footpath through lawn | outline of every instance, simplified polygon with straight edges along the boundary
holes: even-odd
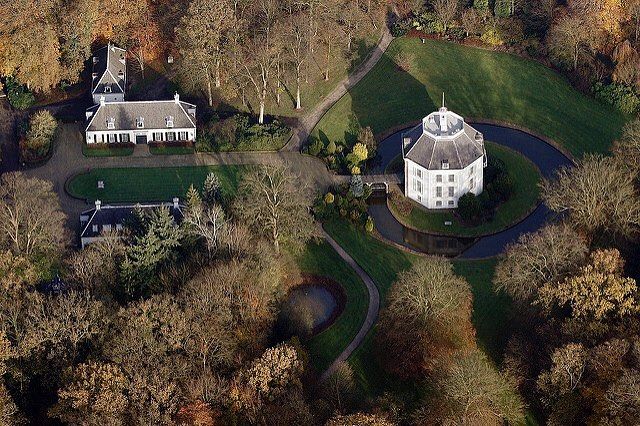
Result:
[[[570,86],[563,77],[541,64],[509,54],[484,50],[436,40],[426,40],[423,45],[419,39],[403,37],[394,41],[380,61],[365,77],[328,111],[312,133],[326,140],[351,141],[358,127],[370,126],[377,135],[396,126],[420,119],[440,106],[443,92],[446,92],[446,106],[465,117],[506,121],[529,129],[552,139],[578,157],[586,152],[605,152],[620,133],[627,118],[611,107],[579,92]],[[408,72],[399,69],[394,60],[401,53],[411,64]]]
[[[368,308],[369,299],[366,287],[353,269],[347,265],[326,241],[318,243],[309,243],[304,252],[297,257],[298,264],[302,272],[331,278],[341,285],[346,295],[346,304],[343,312],[330,327],[319,334],[304,342],[305,346],[309,352],[311,362],[318,373],[322,373],[341,353],[356,335],[365,320]]]
[[[491,282],[496,263],[495,259],[473,261],[453,260],[455,272],[468,279],[474,297],[473,310],[473,322],[476,329],[479,346],[497,363],[501,362],[501,354],[508,338],[508,317],[510,302],[506,296],[496,295],[493,291]],[[380,290],[382,307],[384,307],[386,295],[399,273],[410,268],[413,263],[418,260],[419,256],[399,250],[357,229],[345,221],[334,221],[325,224],[325,229],[359,264],[373,279]],[[415,392],[414,384],[401,382],[386,375],[382,368],[377,362],[374,350],[374,342],[376,327],[374,327],[362,346],[357,349],[349,360],[363,390],[366,394],[374,396],[386,390],[392,389],[403,392]]]

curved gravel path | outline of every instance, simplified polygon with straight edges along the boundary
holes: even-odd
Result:
[[[384,31],[378,43],[364,63],[359,66],[355,72],[349,75],[339,82],[335,89],[330,93],[311,111],[302,118],[294,129],[291,137],[287,143],[282,149],[284,151],[299,151],[311,132],[320,120],[329,109],[370,71],[378,62],[386,50],[393,39],[386,25]]]
[[[355,271],[365,284],[368,292],[369,300],[367,315],[360,329],[354,338],[332,363],[321,376],[321,380],[325,380],[333,374],[340,363],[346,362],[353,352],[359,347],[374,324],[378,316],[380,305],[380,295],[377,287],[372,279],[342,247],[323,229],[322,232],[325,239],[345,262]]]

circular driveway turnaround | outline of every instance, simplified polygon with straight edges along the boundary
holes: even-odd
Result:
[[[471,124],[484,135],[485,140],[497,143],[519,152],[535,164],[540,170],[544,178],[552,177],[555,171],[561,167],[574,165],[572,160],[554,146],[539,138],[523,131],[502,126],[486,124]],[[539,204],[537,208],[528,216],[516,225],[492,235],[481,237],[460,254],[458,258],[473,259],[491,257],[501,254],[509,243],[516,241],[522,234],[535,231],[544,225],[547,220],[554,215],[543,204]],[[406,129],[395,133],[382,141],[378,147],[378,161],[373,173],[381,173],[388,164],[396,157],[401,154],[401,135]]]

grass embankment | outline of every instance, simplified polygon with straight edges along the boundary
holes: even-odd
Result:
[[[494,294],[491,283],[496,261],[495,259],[474,261],[453,261],[455,271],[466,278],[470,285],[474,296],[473,313],[473,322],[477,331],[478,344],[495,362],[499,362],[501,354],[508,336],[508,314],[510,306],[508,297]],[[344,221],[325,223],[325,228],[331,235],[359,264],[374,280],[380,291],[382,306],[389,289],[399,273],[410,268],[413,263],[418,260],[419,256],[402,251],[380,241],[373,237],[358,230]],[[376,360],[374,344],[375,327],[362,346],[358,348],[349,361],[355,372],[364,391],[370,395],[377,395],[387,389],[403,390],[413,385],[409,383],[400,383],[386,375]]]
[[[173,197],[184,198],[189,187],[192,183],[196,188],[201,188],[208,173],[213,172],[220,178],[223,194],[227,196],[236,192],[244,166],[226,166],[206,166],[151,168],[99,168],[73,177],[67,184],[67,191],[74,197],[85,199],[91,202],[99,199],[105,202],[136,202],[159,201],[171,201]],[[99,180],[104,181],[104,189],[98,189],[97,184]]]
[[[309,351],[311,363],[319,373],[325,370],[338,356],[355,336],[365,319],[368,307],[368,293],[364,284],[354,271],[339,256],[327,242],[323,241],[319,244],[310,243],[302,254],[298,256],[297,262],[302,272],[329,277],[338,282],[342,287],[346,296],[346,304],[343,312],[330,327],[319,334],[304,342],[305,346]]]
[[[84,157],[111,157],[128,156],[132,155],[134,151],[134,147],[122,147],[116,148],[112,147],[110,148],[108,147],[90,148],[83,144],[82,150]]]
[[[428,210],[412,202],[413,208],[408,215],[404,214],[393,203],[390,197],[389,205],[392,212],[400,221],[416,229],[428,232],[467,237],[474,237],[494,233],[509,227],[525,217],[537,204],[539,197],[539,189],[538,184],[542,178],[536,166],[522,155],[508,148],[487,141],[486,146],[488,156],[496,158],[503,162],[513,184],[513,192],[509,199],[498,206],[491,220],[481,223],[476,226],[467,226],[450,210],[444,211]],[[452,226],[446,226],[444,221],[450,221]]]
[[[184,155],[191,154],[195,153],[195,147],[185,146],[172,146],[162,145],[160,146],[149,146],[149,150],[151,154],[156,155]]]
[[[314,131],[314,135],[338,141],[350,138],[356,123],[363,127],[370,125],[376,135],[393,127],[420,119],[440,106],[443,92],[446,92],[446,106],[465,117],[499,120],[522,126],[552,139],[577,156],[587,152],[605,152],[620,134],[626,118],[611,107],[581,93],[570,86],[563,77],[541,64],[512,55],[464,46],[452,43],[427,39],[423,45],[419,39],[402,37],[394,41],[377,65],[351,90],[327,112]],[[408,72],[399,70],[393,60],[399,53],[407,56],[412,64]]]

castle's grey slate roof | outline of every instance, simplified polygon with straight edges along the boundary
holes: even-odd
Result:
[[[167,208],[171,216],[173,216],[175,223],[179,224],[183,218],[183,206],[179,204],[177,209],[173,203],[146,203],[148,204],[114,205],[102,205],[100,209],[95,208],[82,212],[81,217],[81,238],[90,238],[99,236],[105,230],[105,226],[114,231],[118,230],[117,225],[124,226],[131,217],[136,208],[146,211],[158,208]]]
[[[115,130],[167,129],[167,117],[173,117],[173,128],[195,128],[195,105],[180,101],[172,100],[168,101],[139,101],[109,102],[91,107],[87,110],[93,113],[85,131],[109,131],[107,123],[109,119],[114,118]],[[140,116],[144,120],[144,129],[137,128],[137,120]],[[189,109],[193,111],[193,115],[189,113]]]
[[[485,154],[482,135],[467,123],[463,123],[462,131],[454,136],[442,138],[435,138],[428,132],[423,132],[423,125],[422,123],[402,135],[404,141],[404,138],[410,138],[410,143],[403,147],[404,156],[425,168],[429,170],[441,170],[443,161],[449,162],[449,169],[463,169]],[[475,140],[478,135],[479,140]]]
[[[93,73],[97,77],[92,79],[92,94],[96,94],[105,93],[105,86],[108,85],[112,88],[110,93],[124,93],[126,82],[126,50],[117,47],[109,43],[109,44],[95,52],[94,57],[98,61],[93,63]]]

